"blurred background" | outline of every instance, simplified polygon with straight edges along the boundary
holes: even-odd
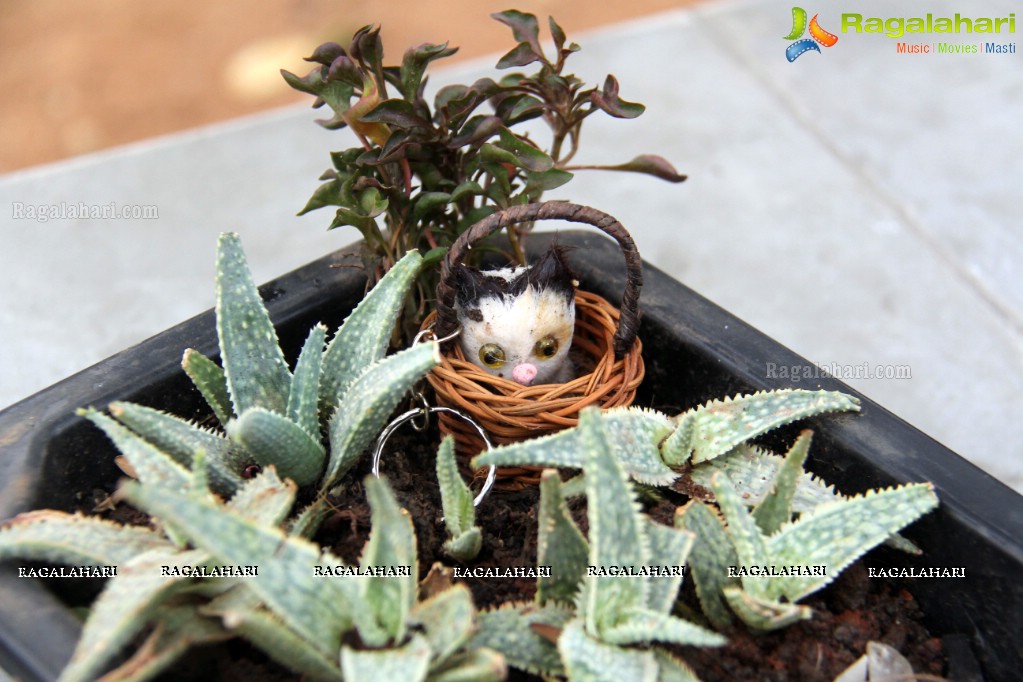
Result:
[[[0,1],[0,92],[6,93],[0,108],[0,173],[305,100],[305,96],[288,88],[278,73],[281,67],[303,75],[312,67],[301,60],[317,45],[330,39],[347,46],[350,36],[364,24],[380,24],[393,61],[397,62],[406,46],[449,41],[460,50],[448,63],[494,52],[509,43],[507,27],[486,19],[488,14],[513,7],[545,18],[551,12],[562,25],[577,31],[689,4],[693,0],[637,0],[626,3],[596,3],[577,0],[506,2],[467,0],[380,1],[376,0],[270,0],[258,3],[233,0],[211,3],[188,0],[93,0],[69,3],[62,0]]]
[[[631,230],[645,259],[814,363],[868,373],[840,375],[847,383],[1022,492],[1023,482],[1023,287],[1023,50],[1002,54],[898,54],[893,37],[840,32],[840,14],[854,11],[869,17],[949,16],[1004,17],[1019,10],[1019,0],[853,0],[802,5],[840,38],[836,46],[786,62],[792,0],[636,0],[627,3],[555,2],[273,0],[262,2],[0,0],[0,409],[212,306],[216,235],[228,229],[240,232],[256,281],[264,282],[359,238],[351,227],[328,232],[329,210],[297,216],[329,162],[328,152],[355,145],[351,131],[325,131],[312,122],[324,114],[286,86],[278,70],[309,71],[301,58],[326,39],[346,43],[363,24],[380,23],[387,63],[397,63],[408,46],[449,41],[460,53],[430,66],[432,88],[495,76],[495,60],[514,45],[510,31],[487,15],[512,7],[556,20],[582,48],[568,67],[590,86],[616,74],[623,98],[648,105],[645,115],[629,122],[596,115],[586,120],[578,164],[621,163],[640,153],[660,153],[690,178],[678,186],[637,174],[584,172],[545,197],[589,204],[613,214]],[[18,218],[16,208],[62,205],[156,207],[156,219]],[[814,382],[767,377],[781,387],[814,388]],[[1016,46],[1018,33],[990,37]]]

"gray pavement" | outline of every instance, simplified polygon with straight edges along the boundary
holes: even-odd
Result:
[[[792,4],[770,0],[707,4],[572,37],[584,47],[575,58],[575,71],[592,84],[613,72],[621,82],[623,98],[645,102],[648,112],[632,122],[593,116],[587,121],[579,163],[616,163],[642,152],[660,153],[691,177],[678,187],[642,176],[585,172],[547,198],[569,199],[611,212],[631,229],[646,259],[816,363],[1012,486],[1023,492],[1023,324],[1023,54],[1006,54],[898,54],[896,38],[840,32],[842,11],[881,17],[945,16],[1004,17],[1019,8],[1013,0],[861,1],[821,7],[820,24],[840,37],[836,46],[785,61]],[[9,404],[212,305],[214,240],[223,229],[240,231],[257,280],[264,281],[358,238],[350,227],[327,233],[328,212],[295,217],[328,162],[327,151],[352,146],[347,132],[328,132],[311,123],[319,113],[297,106],[0,177],[0,406]],[[109,206],[156,207],[157,219],[31,219],[37,205]],[[430,82],[436,87],[494,73],[491,59],[437,71]],[[904,36],[907,42],[1020,43],[1017,34]]]

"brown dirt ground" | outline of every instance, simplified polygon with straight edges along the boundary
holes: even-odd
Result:
[[[584,30],[690,4],[697,0],[636,0],[626,3],[594,3],[581,0],[528,0],[497,2],[490,0],[430,0],[381,2],[377,0],[272,0],[256,3],[231,0],[209,4],[192,0],[92,0],[83,4],[58,0],[34,0],[30,2],[5,2],[0,13],[0,92],[5,93],[0,108],[0,173],[305,100],[306,96],[291,91],[279,76],[278,69],[303,70],[302,59],[319,43],[331,39],[346,45],[354,31],[368,23],[380,23],[389,61],[397,61],[407,46],[448,41],[461,49],[453,59],[465,59],[503,51],[513,46],[510,31],[487,16],[511,7],[536,14],[543,22],[552,13],[571,40]]]

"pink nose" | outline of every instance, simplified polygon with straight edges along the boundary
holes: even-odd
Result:
[[[537,368],[532,364],[524,363],[514,367],[512,373],[512,379],[522,385],[529,386],[537,375]]]

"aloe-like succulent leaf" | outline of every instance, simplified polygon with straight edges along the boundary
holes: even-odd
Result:
[[[736,552],[737,566],[771,565],[771,561],[766,538],[762,535],[758,526],[743,504],[737,493],[725,476],[719,473],[712,478],[711,484],[719,506],[728,524],[728,533],[732,544]],[[760,579],[751,580],[744,577],[742,580],[743,588],[756,597],[766,598],[765,581]]]
[[[411,682],[420,682],[427,679],[431,653],[429,643],[422,635],[414,634],[408,642],[401,646],[382,649],[357,650],[348,646],[342,647],[340,659],[343,677],[346,682],[377,682],[381,680],[401,680]]]
[[[758,591],[768,598],[786,597],[790,601],[796,601],[829,583],[852,562],[896,532],[938,506],[938,500],[930,483],[920,483],[873,491],[818,507],[813,513],[785,526],[766,541],[770,563],[778,565],[806,564],[827,566],[826,575],[797,575],[758,580],[764,585]],[[745,589],[751,589],[743,579]]]
[[[510,666],[533,674],[545,676],[564,675],[564,669],[556,646],[551,640],[541,635],[534,629],[534,625],[560,630],[573,618],[573,611],[563,606],[550,604],[541,607],[531,602],[505,604],[496,609],[478,614],[478,629],[468,644],[469,648],[486,647],[501,652]]]
[[[362,300],[334,335],[323,356],[320,389],[320,400],[323,419],[328,419],[341,400],[349,393],[348,389],[365,368],[381,360],[385,355],[395,323],[404,299],[419,273],[422,258],[417,251],[411,251],[398,261]]]
[[[41,560],[70,565],[113,566],[122,565],[136,555],[152,550],[171,550],[172,546],[162,535],[147,527],[122,525],[96,517],[50,510],[37,510],[20,514],[0,526],[0,560],[14,558]]]
[[[682,645],[703,646],[721,646],[728,642],[726,638],[703,627],[666,613],[645,609],[636,609],[626,613],[622,621],[605,630],[601,638],[603,642],[623,646],[645,644],[655,641]]]
[[[812,611],[808,606],[791,603],[782,603],[771,599],[754,596],[737,585],[729,585],[723,589],[723,595],[729,606],[740,618],[746,625],[755,630],[768,631],[787,627],[801,620],[806,620],[812,618]]]
[[[89,617],[82,630],[82,635],[70,660],[60,677],[61,682],[89,681],[95,679],[112,658],[154,617],[156,607],[172,593],[190,580],[187,576],[162,576],[161,565],[198,565],[208,561],[210,556],[199,550],[184,552],[161,548],[139,554],[118,566],[118,575],[108,581],[100,595],[92,604]]]
[[[230,639],[232,635],[224,630],[216,621],[202,617],[194,609],[187,606],[173,607],[162,605],[157,611],[155,628],[130,658],[117,668],[101,677],[103,682],[133,682],[152,679],[169,668],[192,647],[212,644]]]
[[[537,603],[544,604],[551,600],[570,604],[574,602],[585,574],[589,555],[589,545],[572,518],[564,497],[561,480],[556,470],[546,470],[541,474],[540,487],[540,500],[537,516],[538,529],[537,562],[539,566],[551,566],[550,576],[537,578]]]
[[[307,640],[291,629],[280,618],[261,606],[259,597],[242,583],[198,609],[201,614],[221,619],[225,628],[245,638],[278,663],[296,672],[315,680],[342,680],[337,655],[326,655],[310,644]]]
[[[90,408],[79,413],[104,431],[129,463],[140,481],[150,486],[160,486],[176,489],[185,489],[192,479],[189,470],[176,462],[164,452],[113,419]]]
[[[785,390],[759,392],[749,395],[709,402],[676,417],[676,430],[664,443],[661,449],[664,461],[671,466],[680,466],[690,459],[697,464],[727,453],[742,442],[799,419],[834,411],[859,411],[859,400],[837,391]]]
[[[430,644],[434,666],[442,665],[470,640],[476,628],[475,609],[471,593],[464,584],[457,584],[415,604],[410,614],[410,622],[420,627],[423,634]]]
[[[598,569],[616,566],[645,566],[650,555],[644,522],[634,491],[623,469],[612,453],[597,409],[583,409],[578,428],[583,449],[586,454],[586,472],[587,510],[589,525],[589,565]],[[644,607],[649,598],[649,583],[645,580],[625,580],[598,570],[584,578],[584,593],[580,602],[588,633],[599,638],[604,629],[617,623],[625,612]]]
[[[278,528],[259,525],[208,501],[191,499],[180,493],[163,488],[127,483],[122,488],[123,495],[135,505],[173,525],[187,535],[193,544],[208,551],[224,564],[259,566],[258,575],[247,577],[245,584],[293,629],[324,653],[337,652],[342,632],[350,626],[353,618],[365,616],[349,581],[337,581],[314,577],[314,567],[323,564],[342,564],[339,560],[306,540],[287,536]]]
[[[698,500],[693,500],[675,512],[675,526],[684,528],[694,533],[695,539],[688,557],[687,568],[694,582],[694,586],[704,614],[713,626],[719,629],[727,628],[732,623],[731,612],[721,597],[725,586],[739,584],[738,578],[728,578],[727,567],[737,565],[736,553],[720,519],[708,506]]]
[[[343,474],[349,470],[379,434],[393,411],[418,381],[441,360],[437,342],[419,344],[383,359],[366,369],[353,383],[345,399],[338,407],[329,425],[330,455],[326,472],[321,483],[321,490],[329,490]]]
[[[653,682],[657,681],[658,667],[653,651],[621,647],[603,642],[590,636],[586,631],[580,618],[567,623],[558,640],[558,648],[569,679],[573,682],[618,682],[625,680],[640,682]]]
[[[482,534],[479,528],[475,526],[475,511],[472,492],[461,477],[455,456],[454,439],[451,435],[444,437],[438,450],[436,462],[436,471],[440,489],[444,520],[449,539],[445,544],[445,550],[454,558],[463,562],[472,560],[478,555],[482,541]]]
[[[226,506],[243,517],[260,525],[277,526],[285,520],[293,507],[297,491],[296,486],[291,480],[283,480],[278,476],[274,467],[269,466],[251,479],[233,496]]]
[[[448,663],[441,669],[433,668],[428,678],[428,682],[499,682],[506,679],[508,674],[508,666],[503,656],[498,652],[485,648],[477,648],[462,653],[450,659]]]
[[[369,646],[378,647],[389,641],[402,641],[407,633],[409,613],[416,597],[418,570],[415,534],[410,514],[399,505],[390,488],[383,479],[369,476],[363,481],[371,509],[372,530],[359,563],[363,568],[380,567],[393,567],[409,573],[395,577],[367,577],[360,579],[365,602],[373,616],[376,627],[364,627],[358,622],[360,638]]]
[[[196,350],[190,348],[185,350],[182,361],[182,368],[210,407],[221,425],[226,425],[233,415],[233,410],[228,389],[226,377],[222,368],[212,360]]]
[[[206,464],[213,489],[224,494],[232,493],[244,483],[239,473],[244,467],[244,453],[221,435],[204,429],[190,422],[165,412],[133,403],[119,401],[111,403],[108,409],[111,416],[185,467],[191,468],[196,451],[202,450],[207,454]]]
[[[678,477],[678,473],[669,468],[661,459],[658,444],[672,432],[672,422],[665,415],[646,409],[629,407],[611,409],[601,414],[601,420],[615,456],[630,476],[642,483],[654,485],[668,485]],[[581,468],[586,464],[578,427],[540,438],[498,447],[474,458],[472,465],[477,468],[490,465],[505,466],[546,466],[564,468]]]
[[[701,682],[697,676],[687,664],[662,649],[655,649],[654,653],[658,666],[658,682]]]
[[[759,505],[767,495],[784,461],[783,457],[754,446],[741,444],[725,455],[705,462],[691,469],[690,475],[694,483],[709,489],[712,476],[719,471],[724,472],[737,490],[742,491],[744,504],[751,506]],[[792,510],[797,513],[810,512],[822,503],[833,501],[842,497],[831,486],[807,472],[803,472],[799,477],[793,499]]]
[[[793,518],[793,501],[800,478],[804,472],[803,468],[812,438],[812,431],[804,430],[789,451],[771,483],[770,491],[754,509],[752,514],[763,535],[771,535]]]
[[[327,328],[319,323],[311,329],[297,360],[292,378],[286,413],[289,419],[301,427],[313,440],[320,441],[320,423],[318,415],[319,391],[321,376],[321,369]]]
[[[668,527],[655,522],[647,517],[645,532],[649,539],[650,552],[649,565],[665,568],[668,575],[649,577],[649,591],[646,605],[648,609],[661,613],[670,613],[672,607],[675,602],[684,577],[684,567],[694,541],[694,534],[686,530]]]
[[[315,482],[323,471],[326,452],[318,437],[314,438],[299,425],[281,414],[261,408],[255,407],[241,413],[239,417],[228,424],[227,431],[230,439],[245,448],[254,462],[264,467],[274,465],[281,477],[290,478],[301,487]]]
[[[240,415],[252,408],[260,408],[285,415],[290,389],[291,376],[274,328],[249,270],[238,235],[234,233],[222,233],[218,243],[216,286],[216,319],[224,372],[235,415]]]

